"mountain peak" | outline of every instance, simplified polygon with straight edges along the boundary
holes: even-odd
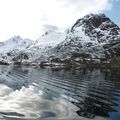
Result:
[[[74,27],[78,27],[84,24],[86,26],[90,26],[94,28],[96,28],[100,26],[103,22],[111,22],[109,18],[104,14],[89,14],[87,15],[86,15],[82,18],[77,20],[75,24],[73,25],[72,30]]]
[[[55,32],[51,30],[49,30],[45,32],[42,36],[46,36],[47,35],[50,33]]]
[[[110,19],[108,17],[107,18],[105,14],[89,14],[91,15],[87,15],[83,17],[83,22],[88,23],[86,24],[90,23],[94,26],[92,27],[98,27],[104,22],[110,22]]]
[[[21,36],[17,35],[16,37],[16,35],[11,38],[22,39]]]
[[[109,18],[104,14],[89,14],[87,15],[82,18],[77,20],[75,24],[72,26],[71,31],[72,32],[76,31],[77,30],[78,32],[78,29],[83,29],[81,30],[85,32],[85,35],[86,33],[89,37],[90,33],[92,36],[94,33],[98,33],[99,31],[99,34],[102,30],[103,34],[105,32],[107,32],[109,36],[109,34],[114,35],[118,35],[120,33],[120,29],[115,23],[110,20],[110,18]]]
[[[107,16],[103,13],[96,14],[90,13],[92,14],[88,14],[83,17],[85,19],[86,18],[87,19],[95,17],[107,18]]]

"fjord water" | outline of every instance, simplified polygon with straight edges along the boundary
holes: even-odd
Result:
[[[101,120],[120,120],[120,69],[84,69],[76,70],[72,69],[50,68],[45,68],[45,69],[37,67],[9,66],[0,66],[0,120],[62,120],[86,120],[90,119]]]

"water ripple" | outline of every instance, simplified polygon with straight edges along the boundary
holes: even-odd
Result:
[[[90,69],[72,70],[56,69],[50,68],[44,69],[31,67],[13,66],[1,66],[0,71],[0,113],[6,120],[15,119],[15,118],[19,119],[23,118],[28,119],[56,119],[54,120],[61,119],[69,119],[67,120],[74,119],[87,119],[89,118],[98,120],[106,120],[104,119],[113,120],[118,120],[119,113],[120,109],[119,104],[120,106],[120,70],[114,69],[113,70],[107,69],[102,70],[98,69],[88,70]]]

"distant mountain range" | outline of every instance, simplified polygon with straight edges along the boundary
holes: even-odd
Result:
[[[47,65],[52,64],[70,64],[95,63],[108,62],[112,59],[120,56],[120,28],[105,15],[103,14],[88,14],[82,18],[77,20],[75,24],[64,32],[49,31],[44,34],[38,39],[34,41],[27,39],[22,39],[21,37],[17,36],[14,37],[6,41],[2,42],[0,42],[0,63],[11,64],[39,64],[43,63]]]

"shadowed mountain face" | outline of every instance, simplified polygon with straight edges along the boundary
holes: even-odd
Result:
[[[22,45],[23,49],[10,49],[10,51],[8,51],[8,54],[4,52],[0,54],[1,58],[0,59],[9,63],[18,63],[16,62],[25,63],[38,63],[48,61],[46,62],[57,61],[55,62],[62,61],[71,60],[75,61],[79,61],[79,62],[84,60],[91,61],[95,61],[99,62],[104,60],[107,61],[111,59],[111,58],[118,57],[120,56],[120,28],[105,15],[103,14],[88,14],[82,18],[77,20],[75,24],[69,29],[62,33],[57,32],[55,31],[51,31],[47,32],[44,34],[38,39],[32,43],[26,45]],[[5,46],[1,42],[0,46]],[[17,42],[15,45],[17,48]],[[10,59],[11,57],[12,55],[12,59]],[[18,48],[22,48],[20,47],[18,47]]]

